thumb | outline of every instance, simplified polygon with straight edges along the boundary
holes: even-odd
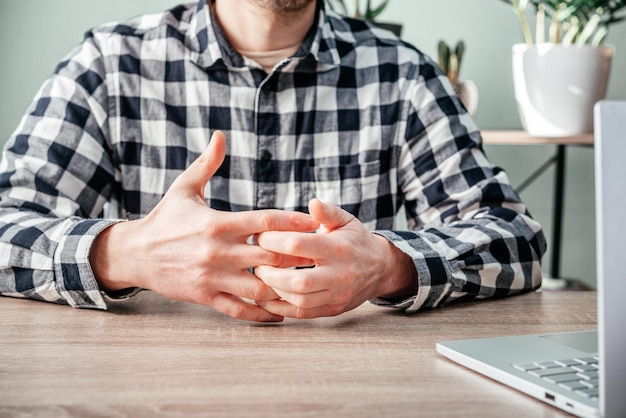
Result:
[[[337,206],[333,204],[324,202],[316,198],[309,201],[309,210],[311,217],[324,226],[327,231],[331,231],[343,227],[356,218],[351,214]]]
[[[214,132],[207,147],[203,152],[177,179],[175,183],[176,188],[187,190],[204,199],[204,190],[206,185],[224,161],[226,149],[226,139],[224,133],[218,130]]]

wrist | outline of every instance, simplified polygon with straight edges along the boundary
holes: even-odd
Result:
[[[378,298],[399,300],[400,299],[406,299],[417,294],[417,271],[411,257],[402,251],[386,238],[380,235],[374,234],[381,243],[381,247],[384,248],[383,254],[385,254],[383,262],[381,286],[377,296]]]
[[[122,233],[125,226],[126,222],[119,222],[108,227],[99,233],[94,240],[90,249],[89,260],[94,275],[101,289],[107,291],[113,292],[129,288],[136,286],[129,278],[128,272],[123,267],[122,256],[129,253],[124,247],[125,240]]]

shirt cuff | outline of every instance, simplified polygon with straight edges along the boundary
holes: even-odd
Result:
[[[128,299],[134,296],[140,292],[145,289],[139,288],[134,287],[132,288],[127,288],[114,291],[104,290],[102,291],[106,299],[113,300],[121,300]]]
[[[443,289],[450,287],[447,278],[451,276],[449,263],[417,233],[412,231],[374,231],[374,233],[383,236],[412,259],[417,272],[417,294],[408,298],[400,301],[386,300],[379,297],[370,301],[376,305],[403,309],[408,313],[413,313],[425,308],[432,308],[440,302],[440,298],[447,292]]]
[[[378,306],[391,308],[402,309],[406,310],[411,307],[415,304],[416,296],[411,296],[410,298],[403,300],[397,301],[399,300],[393,300],[382,298],[374,298],[370,300],[370,304],[371,303]]]
[[[55,274],[55,285],[60,296],[72,307],[98,309],[106,310],[107,306],[90,264],[89,258],[91,247],[98,234],[108,227],[122,220],[83,219],[72,223],[59,242],[54,256]]]

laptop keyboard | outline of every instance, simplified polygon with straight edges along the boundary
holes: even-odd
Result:
[[[515,368],[580,394],[586,397],[597,400],[599,391],[598,366],[598,356],[590,356],[562,360],[532,363],[513,364]]]

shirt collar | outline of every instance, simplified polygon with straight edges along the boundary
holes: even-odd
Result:
[[[192,60],[204,68],[209,68],[221,61],[227,66],[236,67],[244,67],[244,58],[230,45],[217,21],[212,9],[206,0],[200,0],[189,22],[189,32],[190,36],[188,44],[192,52]],[[336,47],[336,39],[324,7],[324,0],[318,0],[316,23],[307,34],[301,47],[294,57],[304,58],[310,55],[320,63],[334,66],[340,63],[339,54]]]

